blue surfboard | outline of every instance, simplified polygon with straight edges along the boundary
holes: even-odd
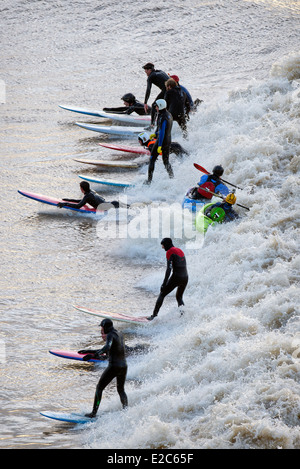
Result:
[[[65,422],[77,424],[82,424],[94,422],[97,418],[93,418],[87,417],[83,414],[71,412],[72,413],[54,412],[48,411],[47,411],[40,412],[41,415],[50,419],[57,420],[63,422]]]
[[[140,133],[146,129],[139,127],[129,127],[115,125],[115,126],[104,126],[93,124],[75,122],[76,125],[87,130],[102,133],[116,135],[131,136],[135,136],[135,137]]]

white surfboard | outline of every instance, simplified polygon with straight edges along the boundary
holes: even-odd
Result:
[[[79,177],[80,178],[87,181],[92,183],[106,185],[116,187],[126,188],[127,187],[134,187],[134,184],[123,182],[116,181],[110,180],[106,180],[93,177],[89,177],[81,175],[78,175]]]
[[[96,311],[88,308],[84,308],[79,306],[73,305],[74,308],[84,313],[92,315],[97,317],[104,318],[108,318],[112,320],[112,321],[116,321],[125,322],[133,324],[140,324],[138,325],[145,324],[151,322],[146,316],[137,317],[131,316],[121,313],[117,313],[100,311]]]
[[[140,127],[120,126],[110,126],[94,124],[90,124],[77,122],[75,124],[80,127],[91,131],[107,134],[116,135],[128,136],[132,136],[136,137],[137,135],[143,131],[145,131],[145,129]]]
[[[106,112],[101,110],[95,110],[78,107],[74,106],[58,105],[63,109],[77,113],[92,116],[104,118],[109,119],[113,121],[126,123],[131,124],[142,125],[142,126],[150,124],[151,120],[151,116],[149,115],[142,116],[134,114],[122,114]]]

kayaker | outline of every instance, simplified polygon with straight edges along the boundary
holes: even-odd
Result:
[[[216,165],[213,169],[212,174],[204,174],[201,178],[198,184],[198,187],[193,188],[190,192],[189,197],[193,199],[199,200],[200,199],[204,200],[208,199],[209,200],[212,198],[212,194],[204,190],[207,189],[211,192],[218,193],[226,197],[229,193],[229,190],[220,178],[223,174],[224,170],[221,165]]]
[[[102,337],[106,342],[105,346],[98,350],[82,350],[77,353],[87,354],[83,358],[84,362],[93,358],[100,358],[104,354],[108,354],[108,366],[103,372],[97,385],[94,400],[93,408],[91,413],[86,414],[86,416],[91,418],[95,417],[101,402],[103,391],[112,380],[116,377],[117,385],[117,391],[120,397],[121,402],[124,409],[128,406],[128,401],[125,389],[125,383],[127,371],[127,364],[125,354],[125,347],[122,333],[118,332],[113,326],[113,322],[108,318],[102,320],[100,324]]]
[[[164,238],[161,242],[162,248],[166,251],[167,267],[164,280],[161,286],[160,293],[155,305],[153,313],[148,319],[153,320],[157,316],[165,297],[177,287],[176,298],[179,307],[184,305],[183,298],[183,294],[188,283],[188,274],[185,255],[182,250],[174,246],[171,238]]]
[[[225,212],[225,216],[223,220],[223,223],[229,222],[239,218],[239,216],[232,207],[236,202],[236,197],[234,193],[233,192],[228,194],[223,202],[219,202],[212,205],[205,210],[204,213],[207,217],[212,218],[214,217],[214,213],[216,208],[221,208]]]

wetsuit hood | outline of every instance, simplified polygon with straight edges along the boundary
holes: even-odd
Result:
[[[103,327],[104,333],[107,334],[112,328],[113,330],[113,324],[112,320],[111,320],[107,318],[108,319],[103,319],[100,324],[101,327]]]
[[[167,251],[172,247],[173,247],[173,243],[171,238],[163,238],[161,242],[161,244],[164,248],[166,252]]]

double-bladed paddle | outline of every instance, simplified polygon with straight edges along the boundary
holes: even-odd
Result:
[[[224,201],[225,199],[226,198],[221,195],[215,193],[211,191],[206,188],[200,188],[203,190],[215,196],[223,199]],[[236,205],[247,210],[251,210],[249,208],[240,204],[236,203]]]
[[[212,173],[210,173],[203,167],[196,163],[194,163],[195,168],[204,173],[208,175],[210,174]],[[230,185],[238,189],[241,189],[242,191],[242,188],[227,181],[222,178],[218,178],[225,183]]]

